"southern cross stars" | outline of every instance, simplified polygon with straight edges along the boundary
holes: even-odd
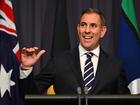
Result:
[[[1,63],[1,67],[0,68],[1,68],[0,75],[0,92],[1,98],[2,98],[7,90],[8,90],[8,91],[10,95],[10,86],[14,86],[15,84],[15,82],[11,80],[10,81],[11,75],[13,70],[12,69],[7,73],[5,69]]]

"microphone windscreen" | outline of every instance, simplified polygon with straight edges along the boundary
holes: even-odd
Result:
[[[77,92],[78,94],[82,94],[82,91],[80,87],[77,87]]]
[[[84,93],[87,94],[88,94],[88,88],[86,87],[84,87]]]

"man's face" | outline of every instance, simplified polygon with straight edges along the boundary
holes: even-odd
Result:
[[[80,22],[77,27],[77,29],[81,45],[87,50],[90,51],[88,50],[92,50],[96,48],[99,44],[100,40],[105,34],[106,30],[106,26],[102,26],[101,24],[101,20],[99,15],[95,13],[92,13],[88,14],[84,14],[81,18]]]

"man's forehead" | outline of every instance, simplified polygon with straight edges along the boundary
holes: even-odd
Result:
[[[89,14],[85,14],[81,17],[81,21],[80,22],[93,23],[97,23],[101,21],[100,18],[101,17],[97,14],[95,13],[91,13]]]

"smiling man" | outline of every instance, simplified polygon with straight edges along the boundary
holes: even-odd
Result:
[[[81,17],[80,21],[81,20],[77,27],[78,33],[79,35],[80,43],[84,49],[88,50],[89,51],[93,50],[99,46],[100,39],[104,37],[106,30],[107,30],[105,24],[105,20],[101,12],[95,9],[95,10],[90,9],[85,11],[84,11],[81,16]]]
[[[38,75],[33,78],[31,75],[33,65],[37,62],[37,61],[45,52],[46,51],[42,50],[37,54],[36,53],[37,47],[31,48],[23,48],[23,51],[21,55],[21,63],[22,61],[21,70],[21,79],[23,79],[23,83],[28,83],[28,86],[23,84],[23,87],[30,91],[30,89],[34,89],[37,93],[42,93],[52,85],[54,86],[54,90],[56,94],[78,94],[77,90],[80,86],[80,88],[83,94],[88,91],[88,94],[128,94],[130,93],[128,88],[127,87],[127,83],[123,67],[123,64],[116,58],[106,53],[101,47],[100,42],[102,38],[103,38],[105,34],[107,29],[104,17],[101,11],[100,11],[96,9],[89,8],[82,12],[79,23],[77,26],[77,29],[80,42],[78,46],[77,47],[59,54],[50,60],[47,64],[41,71]],[[28,79],[28,78],[32,78],[33,79]],[[32,88],[30,87],[35,86]]]

